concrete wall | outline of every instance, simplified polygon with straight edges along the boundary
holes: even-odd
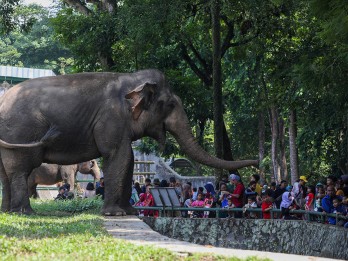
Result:
[[[144,221],[153,229],[158,232],[169,237],[189,242],[205,245],[211,245],[220,247],[274,252],[343,259],[348,260],[348,229],[313,222],[311,223],[304,221],[264,220],[232,219],[194,219],[172,218],[157,218],[145,217]]]

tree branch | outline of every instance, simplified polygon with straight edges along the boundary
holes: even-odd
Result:
[[[194,72],[205,84],[205,85],[210,86],[212,85],[212,82],[211,75],[207,75],[200,70],[196,65],[189,55],[186,47],[184,44],[180,44],[181,51],[181,55],[183,59],[187,62],[190,67]]]
[[[198,51],[194,46],[192,42],[189,39],[189,43],[188,46],[193,53],[194,55],[202,66],[204,68],[205,74],[210,75],[212,73],[212,69],[202,57]]]
[[[71,7],[75,10],[85,15],[89,15],[93,12],[86,7],[84,3],[79,0],[63,0],[64,3]]]
[[[255,35],[250,37],[246,39],[241,40],[241,41],[233,43],[232,44],[231,42],[229,47],[233,47],[240,46],[246,44],[250,42],[254,39],[258,37],[259,35],[257,32]]]
[[[227,25],[228,29],[227,33],[223,41],[221,49],[221,56],[222,58],[230,46],[231,48],[230,44],[235,35],[234,32],[234,22],[229,21],[227,17],[224,15],[221,16],[221,17],[225,23]]]

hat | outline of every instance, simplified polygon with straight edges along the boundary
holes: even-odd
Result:
[[[300,180],[302,180],[307,183],[308,182],[305,176],[300,176]]]
[[[293,187],[290,185],[286,187],[286,191],[290,191]]]
[[[323,184],[319,182],[319,183],[316,184],[316,187],[323,187]]]
[[[235,180],[239,181],[240,180],[240,176],[239,176],[235,174],[231,174],[229,178],[231,179],[229,180]]]

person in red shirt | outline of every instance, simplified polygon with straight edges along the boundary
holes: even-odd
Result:
[[[273,209],[273,205],[272,194],[273,193],[271,189],[267,189],[265,193],[265,197],[262,202],[261,208],[262,208],[263,219],[271,219],[271,210]]]
[[[306,199],[305,209],[308,211],[314,211],[314,203],[313,205],[314,199],[314,193],[315,189],[314,186],[308,186],[307,189],[307,195],[305,199]]]
[[[230,196],[232,200],[232,202],[235,206],[237,208],[243,208],[243,197],[245,188],[241,180],[240,176],[239,176],[235,174],[231,174],[230,177],[231,182],[234,184],[235,188],[231,195]],[[240,212],[236,212],[235,215],[236,218],[242,218],[242,211]]]

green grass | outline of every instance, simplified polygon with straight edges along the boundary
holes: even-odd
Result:
[[[0,260],[81,260],[85,261],[90,260],[242,260],[237,258],[227,258],[209,255],[201,255],[181,256],[166,250],[147,246],[136,246],[125,241],[116,239],[109,235],[103,226],[103,219],[99,214],[102,201],[98,199],[93,200],[85,199],[79,199],[67,201],[46,201],[32,200],[31,204],[36,213],[35,215],[28,216],[12,214],[0,213]],[[261,260],[254,257],[251,257],[246,260]]]

